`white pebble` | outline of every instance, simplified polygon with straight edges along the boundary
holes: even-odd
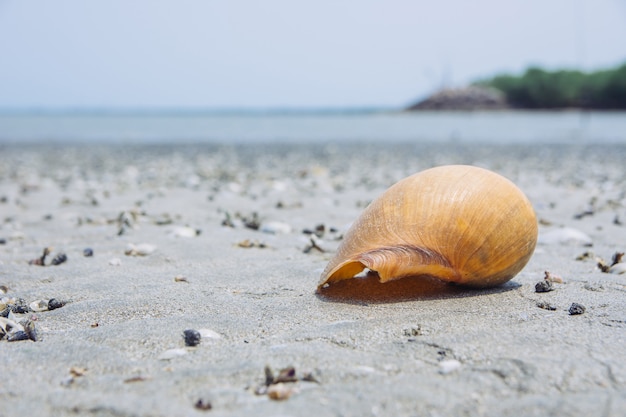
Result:
[[[197,230],[190,227],[177,227],[172,231],[172,235],[175,237],[193,238],[194,237],[198,236],[198,234]]]
[[[619,263],[614,265],[609,269],[609,273],[616,274],[626,274],[626,263]]]
[[[453,359],[447,359],[449,360],[444,360],[439,363],[439,373],[444,374],[448,374],[460,369],[462,363],[457,360]]]
[[[120,266],[121,264],[121,260],[118,258],[113,258],[109,260],[109,265],[116,266]]]
[[[283,222],[273,221],[262,224],[261,228],[261,232],[272,234],[287,234],[291,233],[292,227],[288,224]]]

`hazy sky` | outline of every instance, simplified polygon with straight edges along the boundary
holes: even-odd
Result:
[[[309,1],[287,0],[54,0],[0,0],[0,108],[148,107],[288,107],[403,106],[444,85],[455,86],[503,71],[519,73],[532,63],[549,68],[572,67],[592,69],[626,62],[626,0],[321,0]]]

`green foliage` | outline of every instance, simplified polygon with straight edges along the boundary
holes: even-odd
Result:
[[[505,95],[509,103],[514,107],[535,109],[578,108],[613,109],[626,109],[626,63],[617,68],[589,73],[573,70],[546,71],[539,68],[529,68],[522,76],[500,75],[488,80],[477,82],[477,85],[487,86],[501,90]]]

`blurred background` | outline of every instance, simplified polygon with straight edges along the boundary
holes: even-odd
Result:
[[[224,115],[313,113],[316,118],[329,113],[357,116],[394,112],[410,108],[426,110],[475,110],[513,108],[561,109],[582,108],[615,109],[626,106],[626,3],[622,0],[516,0],[504,2],[493,0],[462,1],[375,0],[295,2],[288,0],[175,1],[148,0],[92,2],[63,0],[53,2],[0,0],[0,140],[14,140],[95,137],[126,139],[238,139],[277,124],[268,119],[237,131],[236,123],[199,123],[185,134],[172,120],[148,128],[146,124],[129,126],[117,120],[117,131],[103,120],[75,120],[61,124],[42,117],[54,113],[91,115],[115,114]],[[383,122],[373,139],[390,130],[407,130],[400,138],[464,138],[473,126],[460,124],[438,135],[435,127],[442,124],[441,115],[419,123],[434,129],[411,131],[411,121],[398,117],[394,123]],[[305,127],[284,126],[260,139],[302,138],[294,130],[320,130],[317,125]],[[580,136],[580,117],[563,116],[565,125],[569,136]],[[335,136],[356,139],[372,132],[373,126],[361,126],[364,133],[336,131]],[[527,121],[500,115],[502,127],[515,123],[526,125]],[[445,124],[470,118],[454,113]],[[621,126],[622,114],[612,116],[611,126]],[[24,118],[26,114],[40,117],[35,122]],[[544,138],[553,133],[527,133]]]

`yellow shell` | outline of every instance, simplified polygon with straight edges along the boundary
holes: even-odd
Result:
[[[473,166],[452,165],[432,168],[403,179],[391,187],[381,196],[369,205],[348,231],[335,257],[331,260],[322,274],[318,289],[332,283],[354,277],[366,268],[377,273],[381,283],[405,277],[430,276],[445,281],[473,287],[493,287],[510,280],[526,265],[535,248],[538,231],[536,216],[529,200],[511,181],[493,172]]]

